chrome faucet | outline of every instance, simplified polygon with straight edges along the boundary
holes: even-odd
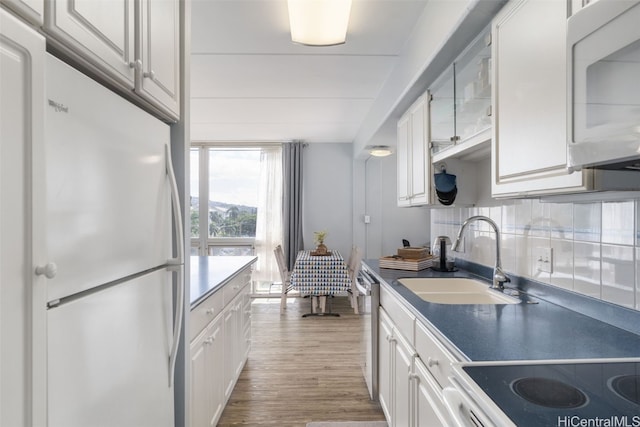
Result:
[[[510,278],[506,275],[502,269],[500,251],[500,233],[497,224],[489,218],[485,216],[472,216],[463,222],[460,228],[455,241],[451,248],[452,251],[457,251],[463,232],[468,224],[475,221],[484,221],[490,224],[496,235],[496,261],[493,273],[493,280],[492,289],[504,290],[504,282],[511,282]]]

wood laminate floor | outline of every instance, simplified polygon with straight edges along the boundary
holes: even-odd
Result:
[[[354,314],[346,297],[335,297],[332,303],[332,311],[340,313],[340,317],[300,317],[310,310],[309,299],[291,298],[284,315],[279,315],[280,298],[254,299],[252,306],[252,348],[247,362],[218,424],[219,427],[244,426],[304,427],[310,421],[345,421],[384,420],[384,415],[378,403],[370,400],[359,362],[360,356],[359,340],[362,329],[361,317]]]

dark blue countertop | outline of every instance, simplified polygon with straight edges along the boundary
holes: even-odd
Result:
[[[190,303],[192,309],[227,282],[232,279],[246,267],[256,262],[257,257],[253,256],[190,256]]]
[[[377,260],[365,260],[366,267],[383,281],[382,285],[396,293],[400,298],[405,300],[417,315],[422,317],[448,339],[450,343],[472,361],[542,360],[549,359],[580,359],[640,357],[640,335],[559,305],[537,297],[533,293],[521,294],[523,303],[506,305],[446,305],[426,302],[396,281],[400,278],[409,277],[469,277],[490,282],[483,278],[463,270],[452,273],[442,273],[428,269],[416,272],[386,269],[380,269]],[[572,304],[580,304],[580,298],[577,294]],[[610,311],[611,305],[604,303]],[[636,317],[640,319],[640,311]]]

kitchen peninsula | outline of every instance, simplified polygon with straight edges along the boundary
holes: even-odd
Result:
[[[257,257],[253,256],[192,256],[190,263],[190,302],[192,310],[204,300],[221,289],[236,276],[244,272],[251,272],[250,267],[257,261]]]
[[[190,263],[190,297],[191,311],[189,319],[191,397],[189,410],[191,414],[192,425],[215,425],[218,420],[244,366],[250,349],[251,333],[250,287],[252,266],[258,259],[254,256],[192,256]]]

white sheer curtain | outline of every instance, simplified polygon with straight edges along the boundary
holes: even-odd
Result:
[[[282,243],[282,150],[280,146],[262,148],[260,160],[260,176],[256,226],[255,248],[258,259],[253,275],[254,282],[281,282],[279,272],[273,251],[275,246]]]

